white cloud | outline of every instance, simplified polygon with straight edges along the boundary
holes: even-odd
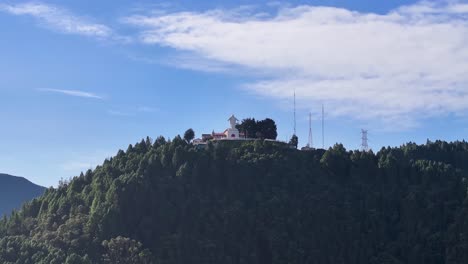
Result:
[[[401,7],[385,14],[355,12],[341,8],[311,6],[279,7],[278,12],[270,15],[220,10],[212,10],[205,12],[183,12],[164,14],[136,15],[125,18],[125,22],[140,28],[140,42],[170,47],[184,54],[189,52],[198,57],[206,64],[207,60],[220,64],[241,66],[252,72],[269,72],[268,76],[256,82],[246,84],[245,89],[262,95],[280,99],[290,98],[295,87],[302,106],[325,102],[329,112],[337,116],[354,117],[366,120],[383,120],[396,124],[400,119],[407,125],[421,118],[468,110],[468,5],[461,2],[425,2]],[[193,58],[188,64],[195,69]]]
[[[31,3],[25,3],[12,5],[4,4],[0,4],[0,10],[15,15],[29,15],[39,20],[41,24],[64,33],[74,34],[105,39],[106,38],[115,37],[112,30],[107,26],[102,24],[90,22],[86,19],[74,15],[64,9],[55,6],[39,3]]]
[[[242,72],[238,65],[228,64],[222,62],[218,62],[213,60],[201,58],[201,57],[190,54],[183,54],[164,56],[152,57],[137,55],[131,55],[127,55],[128,59],[148,64],[169,66],[170,67],[175,67],[189,70],[205,72],[210,73],[233,73],[233,69],[236,68],[241,72]]]
[[[58,93],[71,96],[78,97],[88,98],[97,99],[102,99],[104,98],[100,96],[93,93],[76,90],[72,90],[54,89],[38,89],[39,91],[46,92]]]

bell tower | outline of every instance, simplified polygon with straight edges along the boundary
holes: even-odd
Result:
[[[239,131],[236,127],[238,121],[239,121],[234,115],[230,115],[232,116],[227,120],[230,122],[230,128],[226,129],[225,134],[227,139],[239,139]]]

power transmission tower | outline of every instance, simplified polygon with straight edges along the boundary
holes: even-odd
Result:
[[[368,140],[368,130],[361,129],[362,139],[361,147],[362,151],[366,151],[365,152],[369,151]]]

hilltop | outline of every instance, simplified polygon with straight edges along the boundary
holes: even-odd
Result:
[[[409,143],[397,148],[384,148],[377,152],[347,151],[340,143],[327,150],[300,151],[262,140],[223,144],[209,143],[205,149],[197,148],[177,136],[172,142],[159,138],[153,142],[148,138],[107,160],[93,171],[89,170],[55,189],[49,188],[43,196],[28,203],[18,212],[0,222],[0,263],[7,263],[210,263],[318,263],[365,263],[467,263],[468,229],[467,177],[468,173],[468,143],[436,141],[421,145]]]
[[[40,196],[45,190],[45,188],[32,183],[24,178],[0,173],[0,216],[11,213],[12,209],[19,209],[23,203],[31,200],[36,197]]]

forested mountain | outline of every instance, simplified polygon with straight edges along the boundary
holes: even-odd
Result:
[[[11,213],[12,209],[19,209],[22,204],[33,199],[34,198],[39,196],[45,192],[45,188],[32,183],[24,178],[9,175],[0,173],[0,216]]]
[[[468,202],[467,198],[468,154],[468,142],[449,143],[440,141],[419,145],[410,143],[398,148],[383,148],[377,153],[345,150],[341,144],[328,150],[299,151],[280,144],[261,140],[242,143],[226,142],[208,145],[207,149],[198,149],[179,137],[169,142],[160,137],[153,143],[149,138],[119,153],[92,171],[88,171],[55,189],[49,188],[43,196],[30,202],[9,218],[0,221],[0,263],[113,263],[202,264],[300,263],[335,264],[468,263]]]

